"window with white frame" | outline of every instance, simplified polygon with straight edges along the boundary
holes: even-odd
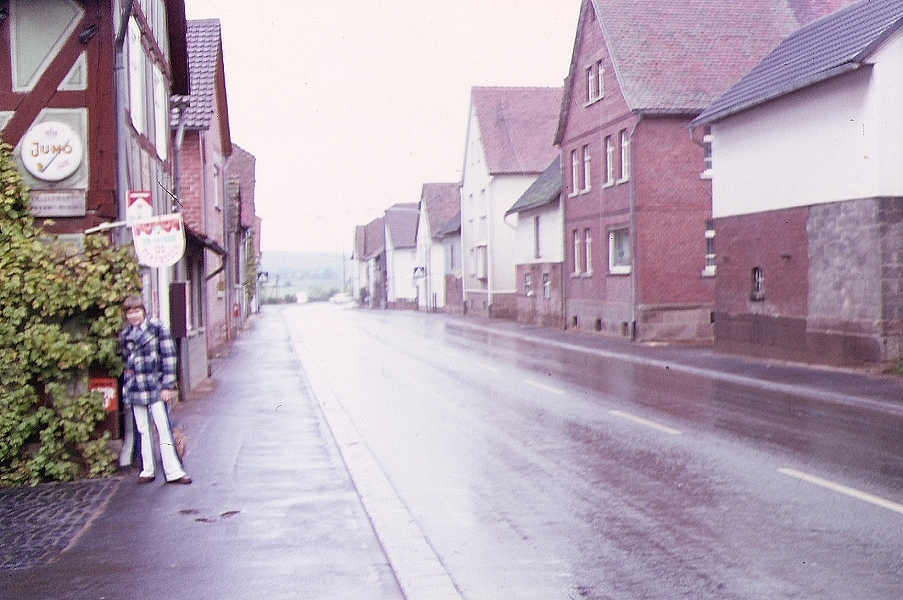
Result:
[[[760,267],[757,266],[752,269],[751,276],[751,290],[750,299],[754,301],[762,301],[765,297],[765,285],[764,270]]]
[[[582,179],[584,192],[589,191],[591,187],[591,158],[588,144],[582,147],[583,170]]]
[[[589,104],[598,101],[604,97],[604,76],[605,70],[603,60],[599,60],[586,68],[586,79],[587,87],[586,102]]]
[[[147,97],[146,62],[147,58],[143,47],[141,30],[137,20],[133,18],[129,21],[128,34],[129,92],[129,112],[132,124],[138,132],[143,134],[147,133],[146,122],[146,101]]]
[[[592,275],[592,237],[590,228],[585,228],[583,240],[584,244],[584,275],[588,276]]]
[[[715,231],[713,220],[707,220],[706,225],[705,238],[706,244],[705,267],[702,273],[703,277],[713,277],[716,273]]]
[[[484,280],[488,279],[488,257],[487,246],[483,245],[475,247],[476,269],[476,275],[477,279]]]
[[[631,175],[631,142],[627,132],[627,130],[620,130],[621,163],[620,176],[619,181],[628,181]]]
[[[577,228],[572,231],[573,253],[573,270],[572,272],[574,276],[579,276],[581,272],[580,270],[581,260],[581,245],[580,232]]]
[[[613,185],[615,181],[615,159],[614,161],[615,151],[612,136],[606,136],[604,140],[606,157],[606,174],[605,185]]]
[[[551,278],[549,273],[543,273],[542,285],[543,291],[543,295],[544,299],[551,299]]]
[[[704,165],[703,171],[700,177],[704,179],[712,179],[713,153],[713,138],[710,127],[706,127],[703,137]]]
[[[620,227],[609,230],[609,273],[614,274],[629,274],[631,270],[631,261],[629,231],[628,227]]]
[[[524,285],[525,295],[529,297],[533,297],[533,286],[532,273],[528,271],[524,273]]]
[[[576,149],[571,151],[571,171],[572,169],[571,178],[572,187],[571,194],[572,196],[576,195],[581,191],[582,187],[580,179],[580,167],[578,154]]]

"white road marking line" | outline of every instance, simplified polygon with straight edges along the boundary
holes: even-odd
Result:
[[[567,393],[560,389],[549,386],[533,380],[528,379],[524,382],[534,387],[538,388],[556,395],[564,395]]]
[[[477,366],[487,371],[493,372],[495,373],[499,372],[500,369],[483,363],[475,363],[476,365]]]
[[[781,473],[860,500],[873,504],[877,506],[903,514],[903,505],[868,493],[809,474],[792,469],[783,468],[777,470]]]
[[[609,413],[611,414],[631,421],[654,429],[671,435],[681,435],[683,432],[679,430],[659,424],[655,422],[645,419],[617,410],[610,410]]]

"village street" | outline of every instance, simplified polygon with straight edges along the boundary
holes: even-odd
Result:
[[[513,323],[399,311],[368,311],[323,305],[280,308],[307,376],[350,467],[366,456],[370,469],[350,471],[386,553],[397,572],[412,548],[397,550],[397,522],[404,524],[462,597],[475,599],[624,598],[898,598],[903,585],[903,387],[896,377],[748,361],[714,355],[706,348],[646,347],[554,330],[520,327]]]

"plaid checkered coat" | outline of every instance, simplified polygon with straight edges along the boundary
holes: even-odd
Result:
[[[123,379],[123,403],[130,405],[149,405],[162,400],[161,391],[165,389],[175,389],[177,382],[177,354],[175,344],[169,332],[163,324],[155,320],[147,319],[138,328],[129,325],[120,332],[120,340],[124,353],[126,364]]]

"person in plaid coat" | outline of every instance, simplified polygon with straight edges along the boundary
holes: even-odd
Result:
[[[142,470],[138,478],[138,483],[149,483],[155,479],[155,464],[153,452],[153,441],[150,430],[149,415],[153,418],[160,443],[160,451],[166,483],[190,484],[192,480],[185,471],[177,453],[169,420],[166,403],[177,399],[177,356],[175,344],[169,332],[163,324],[147,318],[146,309],[141,298],[136,296],[128,296],[123,303],[127,323],[119,335],[126,363],[123,378],[123,402],[132,409],[136,427],[141,439]]]

